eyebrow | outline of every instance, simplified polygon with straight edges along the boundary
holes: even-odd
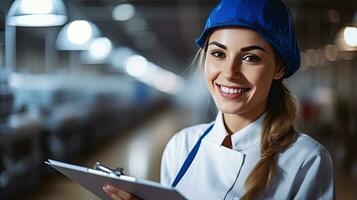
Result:
[[[208,44],[210,45],[215,45],[224,49],[226,49],[228,48],[224,45],[218,42],[214,41],[213,41]]]
[[[257,49],[265,52],[267,51],[263,48],[257,45],[254,45],[250,46],[241,48],[241,51],[245,51],[244,52],[253,50]],[[218,42],[214,41],[213,41],[208,44],[210,45],[215,45],[224,49],[226,49],[228,48],[224,45]]]
[[[255,45],[251,46],[250,46],[242,48],[241,51],[249,51],[257,49],[265,52],[267,51],[263,48],[259,46]]]

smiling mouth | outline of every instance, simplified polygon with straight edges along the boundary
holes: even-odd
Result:
[[[220,90],[221,91],[226,94],[242,94],[250,90],[252,88],[248,88],[234,87],[230,87],[217,84],[216,84]]]

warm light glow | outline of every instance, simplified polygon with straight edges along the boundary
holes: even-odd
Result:
[[[344,30],[344,40],[346,44],[352,47],[357,47],[357,27],[346,27]]]
[[[67,30],[67,36],[70,42],[74,43],[79,45],[87,43],[90,39],[92,35],[92,30],[91,26],[88,21],[82,20],[78,20],[70,23]]]
[[[102,38],[97,38],[92,41],[89,47],[89,53],[91,57],[92,58],[96,60],[101,60],[106,58],[110,53],[112,49],[112,45],[109,39],[104,37],[100,37]]]
[[[332,61],[336,61],[338,56],[338,50],[336,46],[334,45],[328,44],[330,45],[326,45],[325,50],[324,48],[325,55],[327,59],[327,60]]]
[[[127,60],[125,66],[127,73],[135,77],[141,77],[145,75],[147,71],[148,65],[148,64],[147,60],[143,57],[139,55],[131,55]]]
[[[49,13],[52,11],[54,4],[53,0],[21,0],[20,8],[23,13],[30,14],[44,14]]]
[[[133,5],[129,4],[125,3],[127,4],[121,4],[117,6],[113,9],[112,15],[115,20],[122,21],[126,21],[132,18],[135,14],[135,7]]]

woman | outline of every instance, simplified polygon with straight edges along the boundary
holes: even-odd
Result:
[[[205,29],[197,43],[201,48],[201,63],[204,69],[208,88],[219,111],[216,119],[213,123],[196,125],[185,129],[176,134],[169,142],[163,154],[161,172],[161,184],[174,187],[190,200],[201,199],[328,199],[334,199],[333,170],[330,156],[326,149],[307,135],[297,132],[294,123],[297,117],[297,108],[295,100],[283,83],[283,79],[289,77],[299,68],[300,56],[290,12],[280,0],[222,0],[211,12],[206,24]],[[109,187],[104,190],[115,199],[135,199],[135,197],[116,188]]]

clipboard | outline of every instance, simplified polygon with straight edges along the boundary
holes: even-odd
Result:
[[[48,159],[45,163],[63,174],[72,180],[78,183],[85,188],[97,196],[101,199],[106,200],[111,200],[111,198],[103,191],[102,187],[106,184],[110,184],[123,190],[133,194],[141,199],[146,200],[186,200],[178,191],[173,188],[164,186],[159,183],[147,180],[137,178],[129,176],[123,174],[113,173],[109,170],[95,169],[79,166],[57,161]]]

